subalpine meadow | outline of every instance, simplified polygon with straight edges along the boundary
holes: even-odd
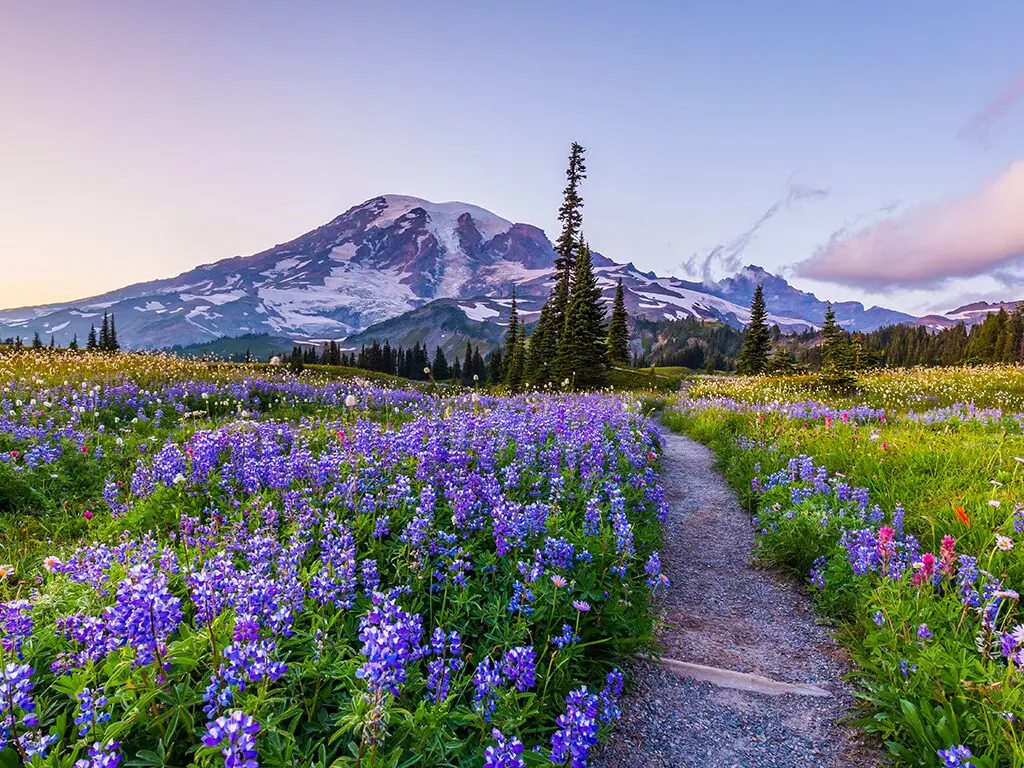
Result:
[[[151,765],[318,766],[586,764],[588,752],[617,717],[624,657],[651,646],[652,600],[664,584],[657,551],[663,502],[658,475],[658,433],[635,397],[603,394],[492,396],[464,390],[403,389],[306,372],[299,378],[282,369],[189,362],[158,356],[23,351],[0,355],[0,512],[2,516],[2,753],[5,765]]]

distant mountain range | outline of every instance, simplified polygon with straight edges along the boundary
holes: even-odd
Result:
[[[198,267],[173,278],[141,283],[78,301],[0,311],[0,337],[38,334],[66,346],[75,334],[83,345],[91,325],[100,323],[104,311],[115,313],[121,346],[144,349],[199,344],[219,338],[264,333],[305,343],[335,339],[348,348],[374,339],[407,345],[417,342],[453,350],[463,347],[467,338],[488,347],[502,338],[514,287],[528,322],[535,319],[550,289],[555,255],[550,241],[537,226],[512,222],[476,206],[459,202],[435,203],[408,196],[384,195],[355,206],[326,224],[291,241],[250,256],[230,258]],[[826,303],[760,268],[749,265],[733,276],[714,283],[698,283],[641,271],[631,263],[620,263],[594,253],[595,270],[609,302],[621,277],[630,315],[655,322],[691,317],[722,321],[739,327],[749,320],[749,305],[755,286],[763,283],[771,321],[785,331],[799,331],[822,323]],[[871,330],[887,324],[919,322],[909,314],[853,302],[834,304],[838,320],[850,330]],[[974,309],[962,308],[957,311],[973,316]],[[925,319],[936,328],[945,321]]]

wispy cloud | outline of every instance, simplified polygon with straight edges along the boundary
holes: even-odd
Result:
[[[704,282],[713,282],[715,268],[731,273],[738,270],[742,265],[743,254],[759,230],[780,212],[805,201],[819,201],[829,198],[831,189],[796,183],[789,180],[782,194],[746,231],[729,241],[718,245],[703,254],[695,254],[681,265],[682,270],[690,276],[699,277]]]
[[[983,148],[989,148],[989,135],[993,126],[1011,112],[1018,103],[1024,101],[1024,72],[1021,72],[1015,80],[992,100],[972,115],[958,133],[960,139],[973,143]]]
[[[1024,258],[1024,159],[1016,161],[999,176],[975,194],[952,202],[919,207],[874,223],[853,233],[840,230],[808,259],[796,265],[795,273],[804,277],[837,283],[877,289],[938,286],[952,278],[1003,273]]]

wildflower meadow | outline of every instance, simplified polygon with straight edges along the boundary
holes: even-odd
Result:
[[[721,467],[749,505],[759,537],[758,558],[796,571],[815,594],[819,607],[837,623],[839,637],[850,650],[862,706],[859,724],[883,740],[898,765],[990,768],[1024,765],[1024,741],[1019,720],[1024,716],[1024,619],[1019,606],[1024,585],[1024,432],[1024,371],[1014,366],[863,373],[853,389],[830,393],[811,377],[756,377],[701,380],[667,410],[665,423],[714,447]]]
[[[657,552],[664,501],[659,480],[658,431],[629,395],[592,394],[497,397],[460,389],[453,394],[259,367],[210,364],[153,356],[22,351],[0,356],[0,764],[93,768],[124,766],[468,766],[587,765],[590,751],[619,715],[623,657],[651,647],[653,593],[665,587]],[[920,653],[939,647],[950,627],[930,614],[916,617],[936,634]],[[1005,662],[995,645],[974,661],[983,670]],[[981,543],[981,516],[972,509],[975,525],[956,551]],[[977,553],[979,573],[1002,566]],[[994,599],[979,581],[979,606]],[[1002,630],[1007,611],[996,611],[992,618]],[[903,614],[886,619],[895,634]],[[985,733],[996,739],[1005,719]]]

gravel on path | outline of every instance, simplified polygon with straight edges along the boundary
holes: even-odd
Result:
[[[775,696],[718,687],[680,677],[663,666],[637,658],[626,669],[631,685],[623,704],[623,717],[591,763],[600,768],[718,768],[796,768],[802,766],[837,768],[886,765],[882,752],[857,730],[845,724],[854,701],[843,675],[850,669],[847,655],[817,619],[810,599],[789,576],[752,565],[754,539],[750,517],[714,466],[711,450],[683,436],[665,432],[662,480],[669,506],[661,557],[663,570],[671,580],[671,588],[660,603],[657,636],[665,658],[761,675],[786,683],[810,683],[833,693],[828,699],[787,694]]]

